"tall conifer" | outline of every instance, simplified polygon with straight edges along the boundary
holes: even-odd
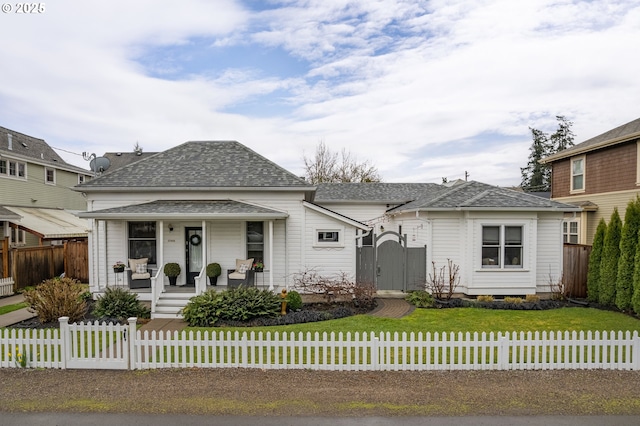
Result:
[[[619,213],[616,207],[612,214],[605,236],[601,263],[599,297],[600,304],[611,306],[615,305],[615,298],[618,268],[618,262],[620,254],[620,244],[622,224]]]
[[[592,248],[589,259],[587,283],[587,296],[589,301],[595,302],[599,302],[600,275],[601,267],[601,262],[604,242],[607,226],[605,221],[602,217],[596,229],[594,237]]]
[[[631,308],[631,301],[633,294],[633,281],[638,233],[640,229],[640,197],[636,196],[636,200],[630,200],[627,205],[624,222],[622,229],[620,244],[620,255],[618,263],[618,268],[616,288],[616,306],[621,310],[627,310]]]

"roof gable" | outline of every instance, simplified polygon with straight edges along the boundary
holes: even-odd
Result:
[[[436,197],[418,199],[412,202],[394,209],[392,213],[421,210],[446,210],[463,209],[526,210],[552,210],[569,211],[580,210],[573,206],[557,202],[533,195],[494,186],[474,181],[470,181],[452,187],[441,193]]]
[[[597,149],[606,147],[631,140],[640,138],[640,118],[617,127],[592,138],[545,158],[540,162],[545,163],[551,162]]]
[[[324,202],[365,202],[391,204],[399,204],[409,202],[421,197],[425,197],[430,195],[435,196],[446,188],[441,185],[433,183],[383,183],[322,183],[318,185],[315,197],[315,201],[319,203]]]
[[[98,178],[79,186],[84,191],[101,188],[160,188],[164,189],[193,188],[268,188],[298,187],[304,190],[314,189],[307,182],[236,141],[191,141],[138,161],[107,172]]]

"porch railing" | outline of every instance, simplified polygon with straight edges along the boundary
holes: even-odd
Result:
[[[164,263],[158,270],[155,276],[151,276],[151,295],[152,293],[151,302],[151,312],[156,312],[156,306],[159,300],[161,295],[164,291]]]

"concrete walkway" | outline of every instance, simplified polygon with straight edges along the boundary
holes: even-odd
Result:
[[[30,312],[25,308],[0,315],[0,327],[6,327],[34,317],[37,315]],[[18,294],[12,296],[0,298],[0,306],[6,306],[10,305],[17,304],[24,302],[24,298],[22,294]]]

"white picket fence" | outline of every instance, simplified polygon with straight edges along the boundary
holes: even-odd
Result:
[[[12,277],[8,277],[10,278],[0,278],[0,296],[10,296],[14,294],[14,281]]]
[[[29,354],[29,367],[52,368],[88,368],[133,369],[180,368],[192,367],[213,368],[306,369],[355,371],[364,370],[517,370],[584,369],[640,370],[640,338],[637,332],[568,332],[456,333],[320,333],[192,332],[153,332],[136,330],[136,318],[129,319],[129,325],[68,324],[66,318],[60,318],[60,330],[0,330],[0,367],[18,367],[16,350]]]

